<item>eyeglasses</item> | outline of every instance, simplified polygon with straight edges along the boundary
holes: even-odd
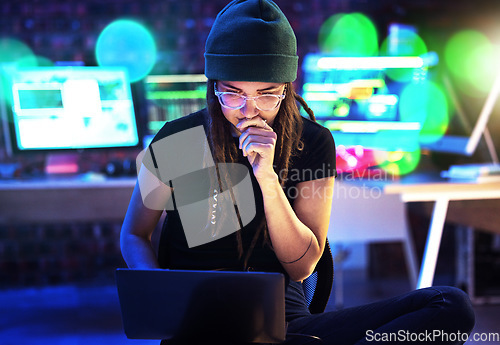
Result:
[[[234,92],[223,92],[217,91],[216,83],[214,83],[215,94],[218,98],[221,105],[226,108],[234,110],[241,109],[245,105],[247,100],[254,100],[257,108],[262,111],[268,111],[276,109],[279,105],[281,101],[285,98],[286,88],[284,89],[283,94],[279,95],[269,94],[260,95],[252,97],[245,96]]]

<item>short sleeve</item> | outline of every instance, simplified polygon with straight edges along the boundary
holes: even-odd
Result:
[[[302,151],[292,160],[293,164],[289,171],[288,178],[289,184],[294,185],[298,183],[328,177],[337,177],[336,166],[336,153],[334,140],[330,131],[326,128],[309,120],[304,120],[303,141],[304,145]]]

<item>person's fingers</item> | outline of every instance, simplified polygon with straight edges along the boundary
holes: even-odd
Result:
[[[265,154],[269,150],[274,151],[276,140],[276,136],[266,136],[250,135],[240,142],[240,145],[244,156],[248,156],[252,152],[261,154]],[[266,152],[262,151],[265,150]]]
[[[259,116],[256,116],[250,119],[242,119],[236,126],[237,128],[240,132],[244,132],[247,128],[252,127],[256,127],[268,130],[272,130],[272,128],[267,124],[267,120],[264,119]]]
[[[249,127],[243,132],[242,133],[239,138],[239,148],[242,149],[243,147],[243,143],[251,136],[253,136],[252,141],[258,142],[262,140],[261,138],[271,138],[275,141],[277,137],[276,133],[272,130],[272,128],[267,129],[255,127]]]

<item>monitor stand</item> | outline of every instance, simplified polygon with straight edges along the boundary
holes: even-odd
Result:
[[[75,174],[79,172],[79,153],[51,153],[46,156],[45,167],[45,172],[48,176],[61,175]]]

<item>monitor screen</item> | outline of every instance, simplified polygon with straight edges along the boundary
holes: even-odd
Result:
[[[141,144],[132,94],[126,71],[121,68],[79,67],[40,67],[10,71],[7,75],[6,105],[11,147],[14,152],[65,150],[105,148],[139,147]]]
[[[201,74],[187,74],[183,75],[151,75],[145,78],[145,87],[146,97],[149,102],[147,121],[147,135],[154,136],[158,131],[167,121],[171,121],[199,110],[206,107],[206,85],[207,79],[205,75]]]
[[[419,135],[421,128],[421,122],[416,119],[401,116],[400,109],[400,99],[402,90],[410,84],[418,82],[426,78],[426,65],[422,58],[418,57],[331,57],[318,54],[309,54],[305,59],[303,67],[304,73],[304,80],[302,96],[316,115],[318,122],[331,130],[337,144],[347,147],[358,146],[368,149],[391,151],[416,151],[419,147]],[[391,74],[398,74],[404,76],[403,81],[391,78]]]

